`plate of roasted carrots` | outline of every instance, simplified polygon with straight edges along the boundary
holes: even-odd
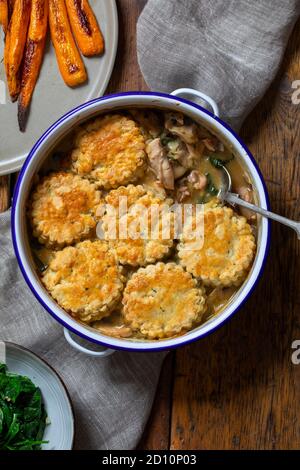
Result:
[[[118,37],[118,21],[115,0],[0,0],[0,80],[0,175],[20,169],[29,151],[35,142],[52,123],[65,113],[80,104],[102,95],[111,75],[115,59]]]

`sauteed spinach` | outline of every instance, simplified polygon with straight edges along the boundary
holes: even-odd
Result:
[[[41,445],[47,441],[42,441],[47,420],[47,415],[44,406],[40,389],[34,385],[28,377],[15,374],[8,372],[7,368],[5,364],[0,364],[0,450],[41,450]]]
[[[218,169],[220,169],[221,168],[232,160],[233,160],[234,156],[232,154],[231,157],[229,159],[225,159],[221,157],[217,154],[212,154],[211,156],[210,154],[209,160],[212,165],[213,166]]]

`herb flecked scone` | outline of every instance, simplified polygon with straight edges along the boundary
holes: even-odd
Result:
[[[67,247],[60,251],[56,252],[54,257],[50,262],[49,266],[42,276],[42,281],[45,286],[59,305],[78,319],[88,323],[92,321],[99,320],[109,315],[121,298],[125,280],[123,276],[121,267],[119,266],[115,255],[109,248],[107,242],[98,240],[94,241],[87,240],[77,244],[73,247]]]
[[[159,261],[159,263],[142,268],[132,275],[125,288],[122,302],[125,321],[133,330],[138,331],[149,339],[160,339],[170,337],[181,333],[191,329],[195,323],[200,321],[206,310],[206,306],[204,289],[198,286],[197,281],[179,265],[171,262],[166,264]]]
[[[196,239],[194,234],[196,218],[192,217],[189,222],[184,227],[180,242],[177,247],[180,263],[192,274],[197,278],[201,279],[204,284],[208,286],[238,286],[243,282],[246,277],[254,257],[256,247],[255,240],[250,226],[244,217],[238,215],[230,208],[220,206],[203,212],[204,234],[203,239]]]
[[[97,222],[97,210],[101,201],[101,192],[97,189],[95,185],[77,175],[63,172],[57,172],[45,177],[42,180],[33,191],[29,206],[29,216],[33,231],[33,235],[38,238],[39,242],[49,247],[59,248],[73,244],[88,237],[95,229]]]
[[[141,185],[136,186],[132,185],[128,185],[109,192],[105,199],[106,204],[117,212],[107,210],[103,218],[103,223],[102,227],[105,235],[105,239],[109,241],[110,246],[115,250],[120,263],[135,266],[143,266],[147,264],[152,263],[168,254],[174,242],[175,218],[175,214],[169,210],[173,200],[161,197],[153,192],[146,189]],[[138,238],[135,239],[131,230],[132,229],[138,234]],[[124,230],[124,239],[121,231],[127,227],[128,238]],[[150,224],[152,220],[152,226],[153,234],[151,238]],[[140,224],[134,223],[140,219],[144,222]],[[114,214],[117,214],[116,224],[113,223],[115,219]],[[152,216],[149,208],[153,208]],[[122,201],[126,202],[123,207]]]
[[[145,166],[146,155],[145,150],[145,142],[141,130],[133,120],[125,116],[116,114],[101,117],[85,125],[81,126],[75,137],[74,148],[71,154],[73,170],[80,175],[88,178],[96,182],[101,187],[107,189],[114,188],[136,180],[140,176],[141,176]]]

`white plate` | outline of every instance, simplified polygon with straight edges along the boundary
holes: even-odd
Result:
[[[5,342],[6,350],[6,363],[9,371],[15,373],[29,377],[35,385],[40,388],[49,420],[50,424],[46,426],[43,439],[50,442],[42,446],[42,450],[71,450],[73,445],[74,433],[74,418],[71,403],[65,387],[63,383],[55,371],[49,365],[36,355],[24,348],[13,343]]]
[[[3,36],[0,40],[0,175],[10,173],[20,169],[28,153],[36,141],[49,126],[66,112],[80,104],[103,95],[111,75],[115,60],[118,38],[118,18],[115,0],[89,0],[97,18],[105,39],[105,52],[102,57],[84,58],[89,80],[86,84],[74,89],[68,88],[63,81],[58,70],[54,49],[49,38],[49,31],[45,55],[39,79],[34,92],[30,113],[25,134],[19,131],[17,119],[17,103],[11,103],[5,83],[6,84],[3,61]]]

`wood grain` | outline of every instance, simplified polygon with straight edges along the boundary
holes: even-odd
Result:
[[[150,450],[164,449],[163,450],[169,449],[170,443],[171,397],[173,380],[174,362],[175,354],[170,352],[166,358],[163,365],[160,377],[159,385],[153,405],[151,415],[146,427],[140,443],[137,449]]]
[[[274,223],[271,250],[266,269],[258,288],[247,304],[227,325],[211,336],[198,343],[176,352],[171,431],[171,449],[298,449],[300,444],[300,403],[297,397],[300,389],[300,368],[291,364],[291,342],[300,338],[300,295],[299,290],[300,246],[294,233]],[[242,130],[242,136],[256,158],[266,179],[273,209],[291,218],[299,219],[300,178],[300,106],[292,105],[292,81],[300,78],[300,23],[298,22],[289,43],[286,55],[278,76],[265,97],[249,117]]]
[[[118,13],[119,19],[119,41],[116,61],[112,76],[106,93],[115,93],[123,91],[143,90],[147,90],[148,88],[139,69],[136,48],[136,23],[139,15],[147,1],[145,0],[117,0]]]

